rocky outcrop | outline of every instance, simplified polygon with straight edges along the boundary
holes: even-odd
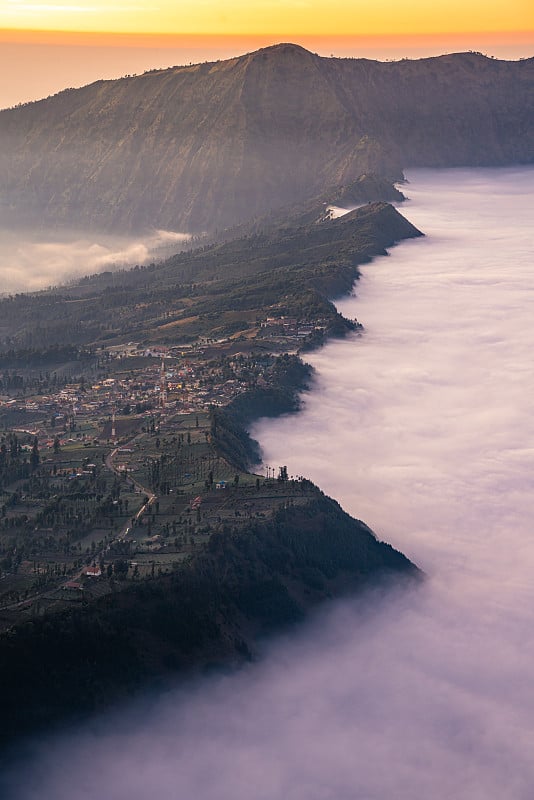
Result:
[[[333,205],[339,206],[343,208],[379,201],[394,202],[401,202],[405,200],[404,194],[389,181],[375,174],[363,174],[347,185],[337,188],[329,198],[329,202]]]

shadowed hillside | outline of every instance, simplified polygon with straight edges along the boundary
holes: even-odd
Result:
[[[152,227],[199,231],[224,227],[349,182],[370,170],[397,179],[407,166],[491,165],[534,161],[534,59],[505,63],[472,52],[420,60],[383,63],[360,59],[321,58],[295,45],[283,44],[223,62],[178,67],[114,81],[100,81],[78,90],[67,90],[52,98],[0,113],[0,205],[5,222],[44,218],[53,223],[120,230],[137,230]]]

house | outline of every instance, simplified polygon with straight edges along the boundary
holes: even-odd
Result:
[[[83,590],[83,586],[80,582],[71,580],[64,584],[62,588],[65,590],[76,591],[81,591]]]

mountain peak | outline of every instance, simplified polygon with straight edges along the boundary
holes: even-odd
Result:
[[[279,43],[261,48],[248,54],[243,57],[250,61],[255,62],[269,61],[272,62],[297,63],[318,58],[315,55],[300,45],[288,42]]]
[[[311,55],[310,51],[309,51],[300,45],[289,42],[283,42],[261,48],[255,52],[257,54],[261,53],[286,54],[300,54]]]

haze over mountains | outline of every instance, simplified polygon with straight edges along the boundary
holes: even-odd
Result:
[[[534,103],[524,101],[534,97],[534,58],[512,63],[494,60],[472,52],[415,61],[382,62],[318,57],[296,45],[282,44],[227,61],[156,71],[115,81],[100,81],[78,90],[67,90],[51,98],[0,113],[0,209],[4,224],[32,222],[127,232],[158,228],[196,232],[229,226],[345,184],[370,171],[398,180],[407,166],[491,165],[534,162]]]

